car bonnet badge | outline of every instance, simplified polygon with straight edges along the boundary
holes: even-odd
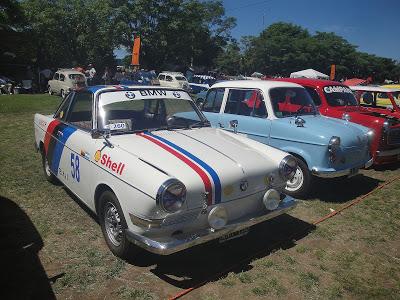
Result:
[[[134,99],[135,97],[135,96],[134,92],[129,91],[125,93],[125,96],[130,99]]]

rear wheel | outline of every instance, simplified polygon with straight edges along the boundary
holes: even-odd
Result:
[[[47,156],[46,155],[44,151],[42,153],[42,165],[44,173],[46,180],[54,184],[57,183],[57,178],[51,171]]]
[[[99,201],[100,205],[99,210],[99,219],[104,237],[108,246],[113,254],[121,258],[125,259],[129,256],[138,251],[137,247],[133,245],[127,240],[125,231],[127,228],[127,224],[126,222],[117,198],[113,192],[109,191],[105,191],[100,197]]]
[[[308,169],[308,168],[304,161],[296,157],[297,164],[298,164],[295,175],[294,176],[291,180],[287,181],[285,189],[285,193],[296,198],[299,197],[304,197],[309,191],[312,179],[312,175]]]

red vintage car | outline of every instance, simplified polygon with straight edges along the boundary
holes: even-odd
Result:
[[[356,99],[352,90],[348,87],[339,82],[326,80],[299,78],[280,78],[275,80],[293,82],[301,85],[307,89],[319,111],[323,115],[330,117],[344,119],[373,129],[374,135],[371,145],[371,153],[374,159],[374,164],[378,165],[397,162],[400,161],[400,114],[392,109],[373,107],[372,106],[366,107],[360,105]]]

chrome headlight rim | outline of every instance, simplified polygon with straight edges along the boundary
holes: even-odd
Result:
[[[340,148],[341,142],[340,137],[336,136],[332,136],[328,144],[329,160],[332,164],[333,163],[337,160],[336,154],[339,148]]]
[[[186,188],[184,184],[179,180],[174,178],[170,178],[163,183],[158,190],[157,194],[156,199],[157,206],[161,208],[164,212],[169,213],[173,213],[180,212],[183,208],[184,204],[186,200]],[[182,189],[178,196],[172,192],[172,189],[177,187]],[[175,199],[171,199],[167,199],[167,197],[172,197],[173,198],[175,195]],[[175,201],[172,203],[165,203],[169,200],[170,201]],[[177,204],[177,206],[174,205]]]
[[[286,155],[281,161],[279,165],[279,174],[282,179],[286,181],[291,180],[294,176],[296,172],[298,166],[297,161],[294,156],[290,155]]]

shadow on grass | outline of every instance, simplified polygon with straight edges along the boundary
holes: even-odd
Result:
[[[53,280],[48,278],[39,258],[38,255],[43,246],[43,240],[30,219],[22,209],[14,202],[4,197],[0,196],[0,291],[2,299],[56,299],[49,282]]]
[[[312,225],[289,215],[282,215],[269,221],[253,226],[248,235],[221,244],[216,241],[201,245],[167,256],[161,256],[142,251],[127,262],[137,266],[154,266],[150,271],[161,279],[170,284],[180,288],[188,288],[198,284],[204,281],[213,281],[224,277],[230,272],[240,273],[251,269],[251,261],[255,259],[264,257],[279,249],[287,249],[295,246],[296,241],[308,235],[315,227]]]
[[[385,171],[387,170],[394,171],[400,168],[400,162],[396,162],[398,163],[387,164],[379,166],[375,166],[372,168],[376,171]]]
[[[366,194],[376,188],[383,181],[373,178],[366,176],[360,174],[356,176],[349,178],[344,178],[324,179],[316,178],[314,179],[312,191],[307,199],[318,199],[325,202],[342,203],[347,202],[354,199],[358,197]]]

